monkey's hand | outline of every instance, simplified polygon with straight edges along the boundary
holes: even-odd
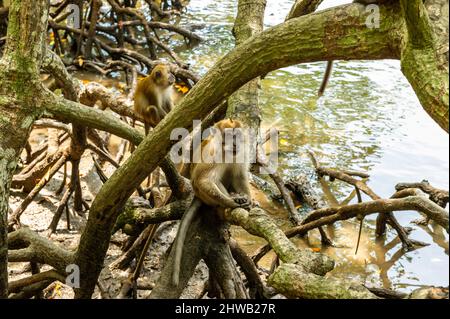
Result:
[[[233,199],[239,206],[240,207],[245,208],[249,208],[252,206],[252,202],[250,198],[247,195],[243,194],[232,193],[230,195]]]

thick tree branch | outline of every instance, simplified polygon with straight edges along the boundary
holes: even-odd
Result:
[[[26,228],[22,228],[9,234],[8,235],[9,259],[12,262],[33,262],[50,265],[56,269],[61,274],[66,274],[66,267],[73,263],[74,253],[60,247],[51,241]]]
[[[408,80],[416,93],[422,105],[428,114],[448,133],[449,127],[449,89],[448,66],[446,66],[445,59],[441,58],[442,53],[437,50],[440,45],[435,34],[430,23],[427,10],[421,0],[401,0],[401,5],[408,32],[401,50],[401,62],[402,70]],[[441,15],[449,14],[447,8],[447,13],[441,8]],[[448,56],[448,45],[446,49]]]
[[[329,258],[322,254],[317,254],[305,249],[300,250],[287,238],[283,232],[264,211],[258,208],[254,208],[249,212],[242,209],[236,209],[226,214],[226,219],[230,222],[243,228],[249,233],[266,239],[277,254],[281,261],[288,263],[297,263],[303,266],[305,271],[323,275],[334,268],[334,262]]]
[[[283,295],[289,298],[316,299],[375,299],[378,298],[366,288],[360,284],[351,281],[334,278],[326,278],[309,273],[305,273],[298,265],[286,263],[277,268],[273,274],[269,278],[268,283]]]
[[[261,74],[289,65],[326,59],[365,59],[394,58],[398,55],[391,45],[391,37],[394,33],[391,27],[381,28],[375,33],[367,28],[359,5],[348,5],[294,19],[251,38],[225,56],[205,75],[175,109],[166,116],[155,129],[139,146],[124,165],[114,173],[98,194],[90,210],[90,216],[77,253],[77,262],[80,266],[82,281],[81,288],[76,290],[76,298],[87,298],[91,296],[107,250],[111,231],[118,215],[135,188],[139,185],[167,154],[174,141],[167,140],[173,129],[180,127],[192,128],[192,119],[203,119],[218,104],[245,83]],[[391,23],[389,26],[397,25],[398,15],[395,7],[382,6],[381,11]],[[330,32],[334,35],[324,43],[322,35]],[[333,24],[333,30],[328,28]]]
[[[48,117],[53,117],[61,121],[75,123],[83,125],[108,132],[130,141],[137,146],[143,139],[143,134],[128,125],[117,117],[107,112],[97,109],[88,107],[79,103],[73,102],[54,95],[50,92],[48,92],[44,104]]]

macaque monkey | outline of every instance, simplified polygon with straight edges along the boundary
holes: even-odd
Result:
[[[134,111],[138,114],[143,117],[144,121],[146,136],[151,126],[154,127],[173,109],[173,102],[172,98],[173,92],[173,85],[175,82],[175,76],[170,71],[168,66],[161,64],[155,66],[150,75],[143,79],[138,83],[134,97]]]
[[[249,168],[248,147],[244,134],[244,127],[240,121],[227,119],[219,122],[214,125],[212,134],[201,144],[202,160],[200,163],[192,163],[190,169],[191,180],[194,192],[199,199],[208,206],[216,207],[235,208],[242,206],[245,202],[245,198],[250,199],[250,191],[248,177]],[[227,140],[226,136],[227,132],[232,133],[236,128],[241,134],[241,138],[234,136]],[[241,196],[241,199],[231,198],[230,194]],[[230,155],[231,163],[226,162],[226,154]],[[209,157],[210,161],[205,160],[205,155]],[[220,156],[215,157],[219,151]]]
[[[172,282],[174,286],[178,286],[183,247],[187,232],[190,224],[194,218],[196,213],[202,204],[212,207],[219,213],[228,208],[232,209],[241,207],[245,208],[251,206],[251,199],[249,179],[249,172],[248,145],[244,132],[240,130],[242,139],[233,136],[232,141],[226,138],[226,135],[233,132],[232,129],[243,129],[242,123],[236,120],[230,120],[226,119],[219,122],[214,125],[212,134],[205,140],[201,143],[200,148],[202,155],[202,160],[198,163],[191,163],[190,168],[191,180],[195,196],[190,208],[186,211],[179,227],[178,232],[174,246],[175,252],[173,273],[172,274]],[[229,163],[224,163],[227,158],[232,159]],[[206,161],[204,156],[209,157]],[[209,161],[213,158],[214,162]]]

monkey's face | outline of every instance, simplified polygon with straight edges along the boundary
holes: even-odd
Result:
[[[233,157],[233,161],[235,162],[237,156],[242,153],[246,146],[245,133],[242,126],[242,122],[235,120],[229,120],[227,119],[216,123],[215,127],[217,132],[220,136],[221,143],[222,149],[226,158],[227,155]]]
[[[170,71],[168,67],[169,66],[161,65],[157,65],[153,70],[151,74],[151,78],[152,77],[155,84],[163,88],[167,88],[175,83],[175,77]]]

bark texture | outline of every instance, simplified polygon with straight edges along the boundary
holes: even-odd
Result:
[[[45,0],[29,1],[12,0],[10,4],[7,43],[3,57],[0,61],[0,189],[0,298],[6,298],[8,289],[7,258],[8,251],[7,246],[7,216],[9,211],[8,200],[11,181],[19,159],[20,154],[27,141],[33,123],[42,111],[42,101],[41,97],[42,87],[39,77],[40,64],[45,51],[45,41],[49,2]]]
[[[260,79],[259,77],[252,80],[243,86],[228,99],[228,110],[227,115],[240,120],[244,123],[246,127],[255,128],[259,129],[261,120],[261,111],[259,107],[259,97]],[[264,15],[266,4],[266,0],[240,0],[238,6],[238,14],[236,18],[233,33],[235,37],[236,47],[251,37],[263,31]]]
[[[381,12],[385,15],[388,22],[375,33],[365,27],[365,19],[361,12],[363,8],[359,5],[353,4],[298,18],[275,27],[250,38],[220,60],[197,84],[183,100],[155,129],[139,146],[125,164],[117,170],[100,191],[91,207],[89,220],[81,239],[76,261],[80,267],[82,279],[81,288],[76,290],[76,298],[89,298],[93,291],[96,279],[101,271],[109,240],[110,234],[116,219],[134,189],[153,171],[168,152],[173,142],[168,139],[173,129],[180,127],[191,128],[193,119],[202,119],[224,100],[244,84],[258,76],[279,68],[297,63],[310,62],[326,59],[374,59],[398,57],[398,51],[392,47],[392,43],[398,43],[397,37],[402,25],[398,6],[381,6]],[[324,42],[323,34],[331,34]],[[140,163],[147,163],[143,167]]]
[[[401,58],[403,72],[410,82],[425,110],[448,132],[448,44],[442,35],[448,32],[448,22],[445,28],[447,1],[429,0],[423,4],[421,0],[402,0],[380,5],[380,13],[383,18],[379,29],[367,29],[364,5],[350,4],[299,17],[250,37],[221,59],[190,92],[178,106],[142,141],[143,136],[114,117],[105,113],[53,95],[42,86],[39,79],[39,72],[44,55],[49,2],[45,0],[28,1],[10,0],[7,45],[0,66],[0,273],[0,298],[7,295],[7,274],[6,221],[8,210],[8,196],[11,179],[21,151],[26,142],[31,126],[35,120],[44,113],[72,122],[108,131],[130,140],[139,146],[129,159],[107,181],[91,206],[89,219],[74,259],[81,271],[81,288],[76,290],[76,298],[90,298],[102,266],[115,220],[136,188],[162,161],[173,144],[168,138],[174,128],[184,127],[191,128],[193,119],[202,119],[234,92],[248,82],[273,70],[295,64],[327,60],[372,59]],[[292,251],[279,248],[279,253],[288,257]]]

